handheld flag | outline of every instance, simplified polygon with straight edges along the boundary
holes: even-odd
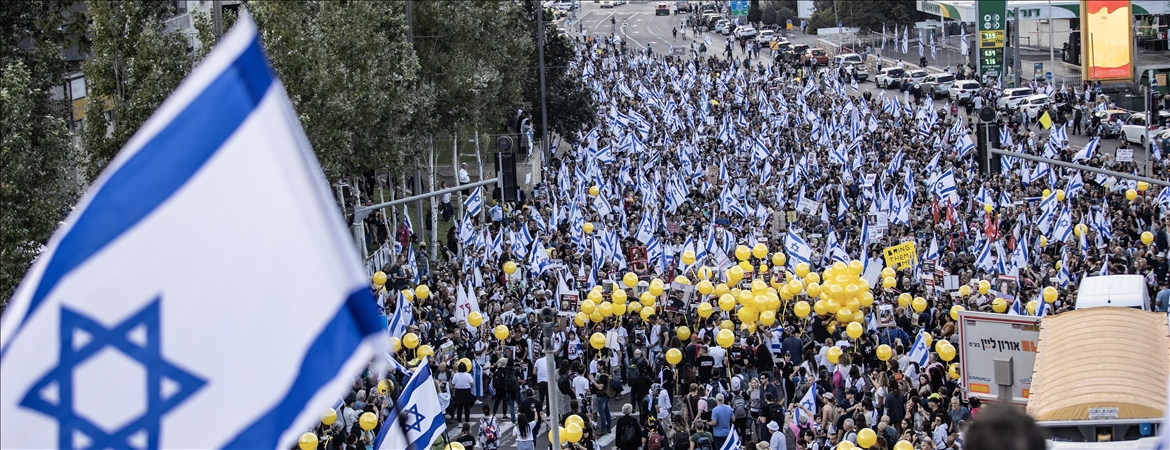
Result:
[[[482,210],[484,205],[484,201],[481,187],[477,187],[465,201],[464,203],[467,212],[472,215],[478,215]]]
[[[73,448],[83,446],[125,448],[291,448],[302,430],[309,429],[387,340],[356,251],[287,95],[266,60],[256,28],[248,14],[242,14],[234,27],[129,140],[55,234],[17,290],[0,327],[0,448]],[[281,225],[264,230],[247,224],[264,221]]]
[[[721,450],[740,450],[743,444],[736,430],[734,425],[732,425],[729,434],[720,449]]]
[[[441,437],[446,429],[444,414],[440,405],[435,383],[428,361],[424,358],[418,369],[406,384],[394,407],[386,418],[373,447],[380,450],[428,450],[434,442]]]

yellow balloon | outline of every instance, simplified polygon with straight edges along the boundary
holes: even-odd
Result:
[[[877,440],[877,436],[873,429],[865,428],[857,432],[857,442],[860,447],[864,448],[868,448],[876,444]]]
[[[960,286],[958,290],[961,296],[968,296],[970,295],[972,291],[970,286],[965,284]]]
[[[897,282],[895,278],[891,276],[889,277],[885,277],[882,282],[882,286],[887,289],[893,288],[896,286]]]
[[[1047,244],[1047,238],[1044,236],[1040,236],[1040,239],[1039,239],[1041,247],[1045,247]]]
[[[597,308],[602,316],[607,318],[613,315],[613,304],[607,301],[601,303]]]
[[[898,303],[899,307],[903,307],[904,308],[910,306],[912,299],[911,295],[908,293],[901,293],[897,298]]]
[[[483,317],[481,313],[477,311],[473,311],[468,314],[467,319],[467,323],[473,327],[477,327],[481,325],[483,321]]]
[[[809,272],[810,268],[808,263],[801,262],[796,265],[795,270],[795,275],[800,278],[804,278]]]
[[[377,416],[371,412],[366,412],[361,414],[359,419],[360,427],[364,430],[368,431],[373,429],[376,427],[378,420]]]
[[[860,311],[861,304],[859,300],[855,298],[848,298],[842,305],[852,311]]]
[[[814,282],[810,282],[805,288],[806,292],[809,297],[816,297],[820,295],[822,291],[821,287],[818,283]]]
[[[627,304],[615,304],[611,306],[611,311],[614,316],[621,316],[627,313]]]
[[[745,261],[751,257],[751,250],[745,245],[738,245],[735,250],[735,255],[738,261]]]
[[[515,273],[517,269],[516,263],[512,261],[508,261],[503,264],[503,269],[506,274],[510,275]]]
[[[914,445],[909,442],[904,440],[900,440],[894,445],[893,450],[914,450]]]
[[[881,274],[883,278],[888,277],[892,277],[896,276],[896,273],[894,269],[890,267],[886,267],[882,269]]]
[[[1038,305],[1036,301],[1034,300],[1033,300],[1026,303],[1026,308],[1029,315],[1033,315]]]
[[[829,294],[832,298],[836,299],[840,299],[845,293],[845,291],[841,285],[838,284],[834,284],[829,287]]]
[[[336,410],[331,408],[327,408],[325,413],[322,415],[321,422],[326,425],[332,425],[336,420],[338,416]]]
[[[689,339],[692,334],[690,329],[686,326],[680,326],[676,331],[676,335],[680,341],[685,341]]]
[[[596,332],[590,336],[589,342],[591,346],[595,349],[599,350],[605,346],[606,342],[605,335],[599,332]]]
[[[664,283],[660,279],[654,278],[650,283],[648,287],[648,292],[656,297],[662,295],[665,288]]]
[[[710,303],[704,302],[699,305],[697,309],[700,317],[705,319],[711,316],[713,312],[713,308]]]
[[[418,358],[422,358],[432,356],[434,355],[434,349],[429,345],[424,344],[419,346],[416,352]]]
[[[655,309],[653,306],[647,306],[642,309],[639,314],[641,318],[642,318],[644,322],[649,322],[653,315],[654,315]]]
[[[728,348],[734,344],[735,337],[734,332],[728,329],[724,329],[719,331],[716,337],[717,344],[721,347]]]
[[[990,213],[993,211],[994,207],[992,204],[988,203],[984,205],[984,209],[986,213]]]
[[[509,330],[507,326],[503,325],[499,325],[493,329],[493,334],[498,340],[502,340],[506,339],[509,335]]]
[[[864,269],[864,265],[861,261],[857,260],[852,260],[848,265],[848,271],[852,276],[857,277],[861,275]]]
[[[639,280],[637,275],[631,272],[624,274],[622,281],[628,288],[634,288],[637,284]]]
[[[1050,189],[1044,189],[1042,192],[1042,198],[1046,198],[1050,196],[1051,194],[1051,193]]]
[[[602,322],[605,318],[601,314],[599,309],[595,309],[594,312],[588,315],[589,320],[594,323],[598,323]]]
[[[853,311],[846,307],[842,307],[837,311],[836,316],[837,320],[842,323],[846,323],[850,322],[853,318]]]
[[[1087,226],[1085,224],[1081,223],[1074,226],[1074,234],[1079,237],[1083,235],[1084,235],[1087,230]]]
[[[890,346],[886,344],[882,344],[877,347],[876,351],[876,355],[879,360],[883,361],[887,361],[893,356],[892,350]]]
[[[374,285],[381,286],[385,284],[387,277],[385,273],[381,271],[377,271],[372,277],[372,282]]]
[[[948,376],[952,379],[956,380],[960,378],[959,365],[958,363],[951,363],[948,368]]]
[[[713,275],[712,269],[706,266],[701,266],[696,272],[698,277],[702,280],[710,280]]]
[[[815,312],[818,316],[822,316],[828,313],[828,308],[826,302],[822,300],[818,300],[814,303],[813,308]]]
[[[696,288],[700,294],[704,295],[708,295],[712,293],[714,289],[714,285],[709,281],[707,280],[703,280],[696,284]]]
[[[392,353],[397,353],[401,348],[402,344],[400,339],[395,337],[390,337],[390,344]]]
[[[1150,231],[1146,231],[1140,234],[1140,238],[1142,243],[1146,245],[1150,245],[1154,240],[1154,236]]]
[[[978,291],[981,295],[985,295],[990,291],[991,285],[988,280],[980,280],[978,283]]]
[[[754,297],[751,292],[752,291],[747,290],[743,290],[739,292],[738,300],[741,305],[750,305],[754,303]]]
[[[569,416],[565,419],[565,425],[566,427],[571,424],[575,424],[580,427],[584,427],[584,420],[578,415],[574,414]]]
[[[584,327],[588,319],[588,315],[583,312],[579,312],[574,316],[573,323],[578,327]]]
[[[1125,193],[1125,197],[1129,200],[1131,201],[1136,200],[1136,199],[1138,195],[1136,190],[1132,189],[1128,189]]]
[[[576,443],[580,441],[582,437],[583,433],[583,428],[576,424],[567,424],[564,428],[567,441],[572,443]]]
[[[839,358],[842,354],[842,350],[838,347],[834,346],[835,347],[830,347],[826,355],[827,359],[834,364],[838,364]]]
[[[835,450],[852,450],[856,449],[856,445],[855,447],[852,442],[847,440],[840,442],[835,448]]]
[[[737,316],[741,323],[745,323],[752,322],[756,321],[758,313],[753,307],[749,307],[745,306],[740,308],[737,312]]]
[[[778,295],[786,300],[792,299],[795,295],[792,293],[787,284],[781,284],[777,291]]]
[[[589,187],[589,195],[594,196],[600,195],[599,194],[600,190],[598,186],[594,185]]]
[[[418,285],[415,289],[415,297],[421,300],[425,300],[430,295],[430,291],[428,285]]]
[[[641,294],[640,299],[640,303],[645,307],[654,307],[656,303],[656,296],[648,291]]]
[[[782,267],[786,262],[786,257],[784,253],[774,253],[771,258],[773,267]]]
[[[932,339],[931,335],[927,333],[923,333],[924,341],[926,345],[927,349],[931,347]]]
[[[691,281],[686,277],[682,275],[679,275],[675,277],[674,282],[677,283],[685,285],[691,285]]]
[[[727,330],[733,330],[734,328],[734,324],[731,320],[727,319],[724,319],[720,324],[720,329]]]
[[[854,298],[860,293],[860,288],[855,284],[850,283],[845,285],[844,289],[846,297]]]
[[[826,301],[826,308],[829,314],[836,316],[835,315],[839,312],[842,307],[841,303],[836,299],[831,298]]]
[[[958,321],[959,313],[966,309],[959,305],[954,305],[950,310],[949,314],[953,321]]]
[[[915,297],[912,303],[912,306],[915,311],[920,313],[926,309],[927,303],[925,299],[921,297]]]
[[[313,450],[317,448],[319,442],[318,438],[314,433],[310,432],[304,432],[300,437],[298,443],[298,447],[302,450]]]
[[[676,348],[671,348],[665,353],[666,360],[669,364],[673,365],[677,365],[683,358],[682,354],[680,350]]]
[[[756,278],[758,279],[753,280],[751,284],[751,290],[753,294],[757,294],[761,293],[767,289],[767,285],[762,279]]]
[[[998,313],[1002,313],[1006,310],[1007,306],[1006,301],[1002,298],[995,298],[992,302],[992,308],[994,312]]]
[[[762,259],[766,257],[768,252],[768,249],[766,245],[762,243],[757,243],[752,249],[752,255],[758,259]]]
[[[730,311],[735,308],[736,303],[736,299],[730,294],[725,294],[720,297],[718,302],[720,310],[726,311]]]
[[[587,293],[587,299],[592,301],[596,304],[600,304],[603,300],[603,296],[600,290],[600,286],[599,286],[592,290]]]
[[[1059,189],[1055,192],[1057,201],[1064,201],[1066,197],[1065,192]],[[1140,186],[1140,181],[1139,183],[1139,188]]]
[[[942,341],[948,343],[940,349],[935,349],[938,353],[940,358],[944,361],[949,362],[955,358],[956,354],[956,350],[948,341]]]
[[[867,291],[862,293],[858,298],[861,306],[867,308],[871,306],[874,302],[874,295],[870,292]]]
[[[776,321],[776,317],[774,312],[770,310],[766,310],[759,313],[759,321],[762,325],[769,326],[773,325]]]
[[[805,318],[809,315],[810,311],[810,306],[808,302],[802,300],[798,302],[794,305],[794,314],[801,319]]]
[[[726,270],[725,275],[729,283],[735,284],[742,280],[745,272],[741,267],[737,266],[733,266]]]
[[[587,299],[582,301],[580,305],[580,310],[586,314],[592,314],[597,306],[593,300]]]
[[[730,291],[729,287],[723,283],[718,283],[715,287],[713,292],[715,296],[720,297],[724,295],[729,293]]]
[[[682,254],[681,258],[683,263],[687,265],[690,265],[694,263],[696,259],[696,256],[694,252],[690,250],[685,250]]]
[[[616,286],[611,294],[611,298],[612,302],[616,305],[622,305],[627,302],[628,296],[625,290],[616,287]]]
[[[753,307],[759,311],[763,311],[768,309],[769,301],[769,297],[766,295],[755,295],[754,298],[754,302]]]
[[[408,333],[403,336],[402,340],[402,344],[406,346],[409,349],[413,349],[417,347],[420,343],[420,339],[417,334],[413,333]]]
[[[846,328],[846,332],[849,337],[855,339],[859,338],[863,333],[864,329],[860,323],[854,322],[850,322]]]
[[[401,290],[401,294],[402,293],[404,298],[409,302],[413,302],[414,298],[414,294],[413,290],[409,289]]]
[[[564,426],[560,426],[559,429],[560,444],[562,447],[564,443],[568,442],[568,434],[566,429]],[[548,438],[549,442],[553,442],[553,433],[551,429],[548,433]]]
[[[627,314],[632,315],[636,315],[640,316],[641,312],[644,308],[640,303],[637,302],[627,303]]]
[[[1056,288],[1052,286],[1048,286],[1043,289],[1043,297],[1044,301],[1049,303],[1053,303],[1057,300],[1058,296],[1058,292]]]

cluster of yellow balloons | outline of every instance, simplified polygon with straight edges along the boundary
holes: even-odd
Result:
[[[562,444],[565,442],[577,443],[582,439],[584,427],[584,419],[578,415],[574,414],[567,417],[564,422],[563,426],[560,427],[560,437]],[[552,440],[552,434],[550,429],[549,439],[551,443]]]
[[[861,324],[865,316],[863,309],[871,307],[875,300],[869,282],[861,277],[864,267],[862,261],[854,260],[847,264],[839,261],[827,268],[820,274],[810,271],[805,263],[798,264],[795,268],[796,276],[804,279],[806,295],[817,299],[812,306],[812,310],[819,316],[832,315],[840,323],[846,325],[846,334],[855,339],[864,334],[864,328]],[[807,314],[807,304],[803,305],[799,302],[794,308],[794,313],[801,317]],[[885,268],[882,277],[892,279],[894,275],[893,269]],[[795,283],[790,283],[790,290],[800,286]]]
[[[609,317],[628,315],[637,315],[648,322],[656,310],[658,297],[665,293],[666,285],[662,280],[655,278],[648,283],[647,290],[638,297],[636,302],[631,302],[625,289],[616,283],[612,287],[609,300],[605,300],[601,285],[593,287],[579,305],[579,311],[574,317],[574,324],[580,327],[585,326],[589,322],[598,323]],[[639,285],[639,277],[631,272],[625,274],[622,278],[622,284],[631,289]],[[681,275],[673,281],[685,284],[690,284],[689,280]]]

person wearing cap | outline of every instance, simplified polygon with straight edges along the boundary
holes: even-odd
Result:
[[[769,422],[766,427],[770,434],[768,441],[768,450],[787,450],[787,440],[785,433],[781,432],[779,423],[773,420]]]

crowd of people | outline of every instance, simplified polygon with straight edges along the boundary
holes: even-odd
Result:
[[[337,444],[372,445],[378,427],[366,432],[355,423],[363,410],[386,418],[391,399],[420,356],[429,356],[451,441],[475,449],[498,449],[502,423],[511,423],[517,448],[533,448],[536,436],[581,417],[581,433],[562,446],[576,450],[599,450],[602,437],[619,449],[717,450],[734,433],[748,449],[828,449],[849,443],[890,450],[902,440],[919,449],[960,448],[982,405],[962,395],[962,379],[934,347],[917,354],[912,348],[918,340],[959,342],[952,308],[1022,314],[1059,314],[1070,309],[1083,277],[1114,274],[1144,275],[1156,310],[1166,311],[1170,290],[1166,255],[1170,248],[1170,189],[1007,156],[991,173],[981,172],[975,160],[975,119],[971,111],[880,90],[875,96],[833,71],[815,72],[796,61],[725,58],[623,52],[609,39],[578,41],[576,70],[592,89],[600,116],[553,156],[519,202],[504,202],[496,191],[481,208],[469,204],[436,258],[420,264],[424,251],[405,224],[398,235],[399,256],[374,287],[389,318],[410,303],[411,324],[392,336],[398,344],[406,332],[419,338],[414,346],[397,345],[391,357],[399,367],[385,384],[373,368],[356,381],[335,422],[317,431]],[[1002,111],[997,123],[1002,148],[1138,175],[1143,168],[1108,157],[1111,141],[1095,140],[1083,148],[1070,147],[1063,122],[1044,129],[1033,118]],[[1074,108],[1096,109],[1109,100],[1086,85],[1051,89]],[[842,295],[830,290],[833,280],[808,277],[826,270],[866,280]],[[883,249],[913,242],[914,256],[888,274]],[[837,309],[865,297],[873,303],[846,318],[821,308],[835,301]],[[548,336],[537,321],[542,307],[555,308],[560,319]],[[1170,180],[1170,160],[1153,160],[1151,177]],[[981,104],[994,105],[1001,89],[991,84],[976,94]],[[781,301],[768,308],[740,299],[743,291]],[[546,371],[546,342],[551,344],[557,372]],[[849,337],[848,322],[865,326],[859,337]],[[1052,303],[1040,293],[1049,286],[1060,292]],[[549,396],[558,396],[560,411],[549,411]],[[800,301],[819,306],[814,312],[799,311]],[[726,309],[721,293],[730,293],[736,302]],[[953,275],[967,288],[943,285]],[[744,255],[741,247],[766,251]],[[889,315],[874,314],[887,304]]]

